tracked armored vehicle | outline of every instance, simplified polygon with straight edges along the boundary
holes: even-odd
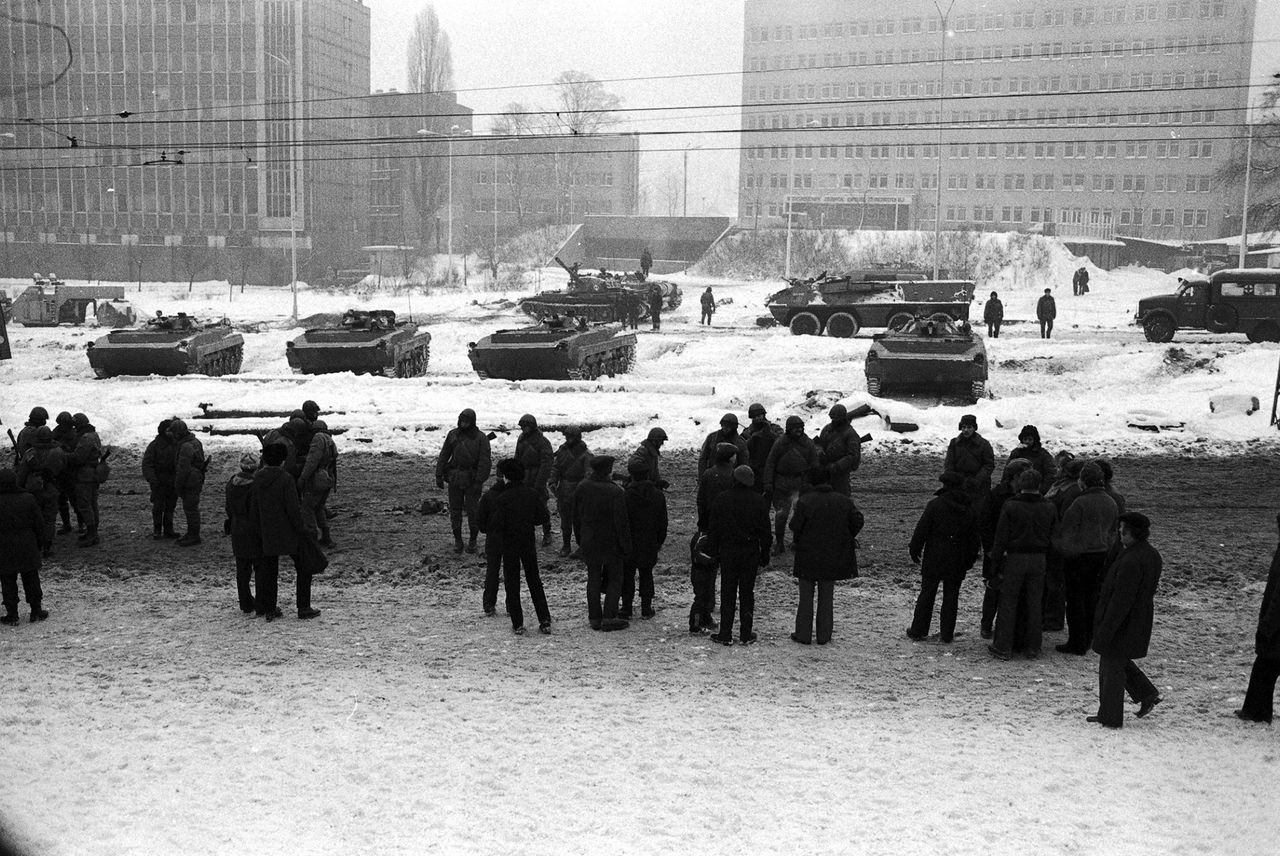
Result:
[[[537,320],[570,314],[595,322],[611,322],[622,321],[626,318],[628,304],[633,305],[640,320],[648,319],[650,311],[648,294],[655,285],[662,292],[664,309],[674,309],[681,304],[682,294],[678,284],[663,280],[642,279],[633,274],[617,274],[602,270],[597,274],[579,273],[577,265],[569,266],[556,256],[555,261],[570,275],[569,286],[563,290],[545,291],[520,301],[521,310]]]
[[[97,377],[106,378],[118,375],[161,375],[202,374],[216,377],[240,372],[243,356],[243,337],[224,322],[204,325],[182,312],[170,317],[157,312],[156,317],[149,319],[142,327],[113,331],[87,345],[88,360]]]
[[[583,319],[560,317],[526,328],[498,331],[469,346],[469,357],[476,372],[483,378],[500,378],[509,380],[552,379],[590,380],[606,375],[611,377],[630,370],[635,360],[636,338],[634,334],[624,334],[620,324],[592,324]]]
[[[865,363],[867,390],[873,396],[883,396],[890,387],[941,392],[959,391],[976,401],[985,395],[988,367],[985,345],[981,337],[972,331],[967,322],[956,323],[947,314],[937,313],[931,316],[916,316],[901,329],[874,335]]]
[[[816,278],[788,280],[788,287],[770,296],[766,306],[775,323],[787,326],[794,335],[828,335],[839,338],[848,338],[856,335],[863,327],[900,329],[918,315],[944,314],[954,321],[967,320],[974,287],[973,282],[960,280],[866,279],[863,271],[852,275],[830,276],[823,274]]]
[[[415,377],[424,375],[428,366],[431,335],[410,322],[397,322],[395,312],[388,310],[348,310],[337,325],[309,329],[286,344],[286,357],[294,373],[313,374],[348,372],[359,374],[381,374],[387,377]]]

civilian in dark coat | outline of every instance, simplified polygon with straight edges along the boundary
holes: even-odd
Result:
[[[1011,656],[1020,614],[1025,615],[1024,655],[1030,659],[1038,658],[1041,647],[1042,602],[1046,555],[1050,547],[1056,516],[1053,506],[1039,494],[1039,474],[1032,469],[1019,474],[1017,484],[1020,493],[1004,503],[997,527],[992,553],[999,565],[1002,578],[1000,600],[994,642],[987,648],[994,657],[1006,660]]]
[[[1067,624],[1069,632],[1067,641],[1055,647],[1061,653],[1086,655],[1092,641],[1093,618],[1097,607],[1099,589],[1114,542],[1119,513],[1115,503],[1104,490],[1102,470],[1089,462],[1082,467],[1079,480],[1082,491],[1063,514],[1055,533],[1054,548],[1062,556]]]
[[[998,338],[1004,315],[1003,305],[998,296],[997,292],[992,291],[989,300],[985,302],[983,319],[987,326],[988,336],[992,338]]]
[[[698,461],[697,472],[699,477],[717,461],[717,446],[722,443],[735,445],[735,454],[732,462],[733,466],[749,464],[750,458],[746,441],[738,432],[739,423],[735,414],[727,413],[722,416],[719,429],[708,434],[702,446]]]
[[[1045,339],[1051,338],[1054,320],[1056,316],[1056,304],[1054,299],[1051,295],[1051,289],[1046,288],[1043,295],[1037,300],[1036,313],[1040,326],[1040,338]]]
[[[447,482],[450,520],[455,542],[455,552],[475,552],[478,529],[475,522],[476,507],[491,470],[490,444],[488,436],[476,427],[476,413],[468,407],[459,413],[456,428],[449,432],[438,457],[435,474],[437,487],[443,489]],[[464,549],[462,538],[462,522],[464,511],[469,525],[469,541]]]
[[[1052,546],[1046,560],[1046,571],[1042,627],[1045,632],[1058,632],[1066,627],[1066,601],[1065,558],[1056,546]],[[1063,518],[1067,509],[1082,492],[1079,477],[1085,461],[1066,451],[1061,451],[1054,456],[1058,477],[1044,495],[1054,504],[1059,520]],[[1088,616],[1091,623],[1092,610]]]
[[[518,461],[508,459],[499,463],[499,472],[508,484],[497,496],[490,528],[499,532],[501,537],[503,572],[507,611],[515,634],[524,634],[523,611],[520,599],[520,575],[522,566],[542,634],[550,634],[551,618],[537,563],[537,528],[546,524],[548,517],[546,505],[538,491],[527,482],[524,468]]]
[[[48,612],[41,607],[43,596],[39,575],[44,535],[44,523],[37,501],[28,491],[18,486],[16,473],[11,468],[0,469],[0,558],[0,595],[5,611],[0,623],[14,625],[18,624],[18,580],[21,579],[26,600],[31,609],[31,622],[48,618]]]
[[[655,589],[653,572],[668,531],[668,513],[665,494],[651,482],[643,478],[643,472],[636,471],[624,492],[633,549],[624,562],[624,576],[622,590],[622,607],[619,614],[623,618],[631,618],[636,588],[636,579],[638,573],[641,604],[641,618],[652,619],[656,613],[653,607]]]
[[[172,419],[164,419],[159,423],[156,436],[147,446],[142,459],[142,472],[149,486],[153,525],[153,539],[176,538],[177,534],[174,529],[174,519],[178,498],[174,485],[177,454],[177,444],[168,432]]]
[[[582,439],[581,430],[575,427],[566,427],[563,432],[565,441],[555,454],[548,483],[557,500],[557,513],[561,523],[562,545],[559,555],[565,558],[572,553],[573,523],[572,500],[577,487],[586,476],[591,455],[589,448]]]
[[[1123,548],[1108,570],[1099,595],[1092,647],[1099,656],[1099,705],[1097,714],[1086,719],[1111,728],[1120,728],[1123,724],[1123,704],[1125,692],[1141,706],[1136,716],[1144,717],[1162,700],[1157,689],[1133,661],[1147,656],[1153,626],[1154,600],[1162,567],[1162,557],[1148,542],[1150,522],[1144,515],[1130,512],[1120,517],[1120,541]]]
[[[861,438],[850,423],[846,408],[841,404],[836,404],[829,411],[830,423],[822,429],[816,443],[819,453],[819,464],[828,467],[832,489],[845,496],[851,496],[850,474],[860,467],[861,453]]]
[[[944,461],[943,472],[954,472],[962,476],[961,487],[976,499],[984,496],[990,489],[990,483],[994,467],[994,453],[990,443],[977,432],[977,421],[974,415],[966,414],[961,417],[959,424],[960,435],[950,441]]]
[[[782,436],[783,431],[782,427],[768,420],[765,409],[760,403],[752,403],[748,409],[749,423],[742,433],[742,437],[747,445],[747,462],[751,467],[755,476],[755,490],[764,493],[764,470],[772,447],[778,438]]]
[[[540,498],[545,511],[548,505],[548,484],[554,459],[554,455],[551,444],[539,429],[535,416],[525,413],[518,422],[521,432],[516,444],[514,458],[522,465],[525,483],[535,491]],[[547,519],[543,527],[543,546],[551,545],[551,528],[549,511],[543,515]]]
[[[479,500],[477,507],[476,519],[478,530],[485,535],[484,554],[486,561],[486,572],[482,598],[482,608],[485,615],[493,617],[496,613],[496,602],[502,574],[503,540],[501,530],[494,525],[494,517],[498,500],[508,485],[500,470],[492,486],[486,489]]]
[[[1030,462],[1022,459],[1007,462],[1000,481],[987,496],[981,515],[980,534],[983,553],[982,575],[985,583],[982,607],[980,630],[982,639],[991,639],[994,635],[994,624],[1000,601],[999,563],[992,554],[997,526],[1004,503],[1018,492],[1016,485],[1017,476],[1030,468]],[[1015,642],[1024,634],[1015,632]]]
[[[1273,718],[1273,700],[1277,679],[1280,675],[1280,548],[1276,549],[1271,564],[1260,608],[1255,637],[1255,657],[1244,702],[1241,708],[1236,711],[1236,716],[1247,721],[1271,723]],[[1280,526],[1280,514],[1276,522]]]
[[[282,616],[278,604],[278,586],[279,556],[295,556],[299,550],[299,539],[305,535],[295,479],[283,468],[288,452],[283,444],[273,443],[264,448],[261,468],[255,473],[251,501],[256,513],[261,542],[261,556],[257,568],[257,594],[254,611],[271,621]],[[311,587],[311,574],[298,572],[296,582],[298,618],[311,618],[320,613],[310,607]]]
[[[709,527],[709,513],[711,502],[722,492],[732,487],[734,480],[733,474],[735,467],[733,462],[737,455],[737,447],[731,443],[723,443],[718,446],[715,455],[714,465],[700,474],[695,501],[697,529],[705,532]]]
[[[749,466],[742,465],[734,470],[735,486],[717,496],[710,508],[707,550],[717,558],[721,567],[721,619],[719,632],[711,638],[720,644],[731,645],[734,614],[740,598],[741,616],[740,639],[743,644],[752,644],[758,636],[752,631],[754,612],[754,586],[758,568],[769,564],[771,537],[767,505],[763,497],[752,489],[754,477]]]
[[[623,564],[633,550],[623,489],[611,480],[614,459],[610,456],[596,456],[591,459],[589,477],[579,485],[574,500],[575,530],[580,546],[580,554],[587,567],[587,603],[590,627],[607,631],[625,629],[630,623],[617,616],[622,584]]]
[[[1010,453],[1009,460],[1024,459],[1028,460],[1040,476],[1040,492],[1042,496],[1049,489],[1057,475],[1057,468],[1052,455],[1043,448],[1037,426],[1032,425],[1025,425],[1019,433],[1019,446]]]
[[[256,511],[252,503],[254,475],[259,465],[259,455],[247,453],[241,457],[239,472],[232,476],[225,488],[225,508],[233,555],[235,560],[237,588],[240,609],[247,615],[255,614],[257,610],[252,585],[256,565],[261,556],[261,539]]]
[[[814,594],[817,590],[816,640],[819,645],[827,644],[833,634],[834,582],[858,577],[856,538],[864,524],[864,517],[849,498],[833,491],[829,483],[829,471],[815,467],[809,476],[814,488],[798,499],[790,524],[796,549],[793,572],[799,581],[799,598],[794,631],[789,638],[801,644],[811,644],[814,628]]]
[[[916,604],[913,621],[906,634],[914,640],[922,640],[928,636],[938,585],[943,585],[943,599],[940,617],[940,638],[943,643],[951,643],[954,637],[960,588],[965,576],[975,563],[981,547],[978,519],[973,509],[974,498],[962,489],[964,478],[952,470],[939,476],[943,486],[927,504],[916,526],[909,545],[909,553],[913,562],[921,565],[922,587]]]

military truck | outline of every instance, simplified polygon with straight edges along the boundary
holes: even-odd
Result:
[[[803,280],[791,279],[788,287],[770,296],[767,307],[775,322],[787,326],[794,335],[828,335],[839,338],[853,337],[864,327],[900,329],[918,316],[944,315],[955,321],[967,321],[974,287],[974,282],[961,280],[870,280],[855,276],[829,276],[824,273],[818,277]]]
[[[82,285],[68,285],[53,274],[47,277],[37,274],[33,276],[34,283],[14,299],[10,312],[11,321],[29,327],[52,327],[61,324],[84,324],[90,312],[103,324],[113,327],[131,326],[137,321],[131,304],[124,300],[124,286]]]
[[[1146,340],[1163,344],[1172,341],[1178,329],[1206,330],[1215,333],[1244,333],[1251,342],[1280,342],[1280,269],[1221,269],[1207,278],[1195,277],[1179,278],[1176,292],[1141,299],[1133,323],[1142,327]]]

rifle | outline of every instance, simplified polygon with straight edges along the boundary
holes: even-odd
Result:
[[[13,447],[14,461],[15,467],[18,462],[19,457],[16,438],[11,428],[5,430],[6,431]]]

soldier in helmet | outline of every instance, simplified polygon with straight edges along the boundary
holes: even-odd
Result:
[[[548,546],[552,543],[550,518],[547,509],[547,485],[549,480],[554,457],[551,445],[539,429],[536,418],[530,414],[523,414],[519,420],[520,434],[515,447],[515,458],[522,466],[524,484],[534,489],[542,505],[543,546]]]
[[[15,441],[15,463],[21,461],[24,453],[34,445],[36,432],[42,427],[47,426],[48,413],[45,408],[38,406],[31,410],[28,420],[18,434]]]
[[[851,425],[845,406],[837,403],[829,411],[830,423],[822,429],[816,442],[819,452],[820,464],[827,467],[831,475],[830,482],[832,489],[845,496],[851,496],[850,474],[859,468],[861,457],[861,438]]]
[[[755,476],[755,487],[761,493],[764,489],[764,470],[772,446],[783,433],[783,428],[768,420],[764,406],[759,403],[752,403],[748,409],[749,425],[740,433],[747,446],[747,463],[752,469]]]
[[[324,421],[317,419],[311,425],[311,440],[299,481],[301,496],[301,511],[304,530],[322,546],[332,547],[326,507],[327,499],[336,483],[337,448]]]
[[[459,413],[456,428],[449,432],[437,460],[436,469],[436,485],[443,490],[447,483],[451,524],[455,542],[455,552],[475,552],[478,533],[476,514],[478,501],[491,471],[490,439],[476,427],[476,412],[468,407]],[[462,538],[462,519],[465,512],[469,528],[469,541],[464,549]]]
[[[699,458],[697,472],[699,477],[714,464],[717,456],[717,446],[721,443],[732,443],[737,449],[733,462],[734,466],[748,463],[749,457],[746,441],[738,433],[739,424],[737,416],[732,413],[725,413],[720,420],[720,428],[712,432],[705,438]]]
[[[59,480],[66,466],[65,455],[53,438],[51,429],[45,425],[36,430],[33,444],[25,451],[16,468],[17,484],[34,496],[39,507],[44,524],[42,554],[46,558],[51,556],[58,510]]]
[[[170,421],[168,432],[176,447],[174,478],[174,491],[181,502],[186,523],[186,531],[176,542],[180,547],[193,546],[201,543],[201,526],[200,501],[208,460],[204,453],[202,443],[188,428],[182,419],[175,418]]]
[[[55,441],[66,457],[67,464],[58,480],[59,491],[58,508],[62,524],[57,534],[65,534],[73,531],[70,521],[70,511],[74,507],[75,485],[75,472],[70,458],[76,447],[77,437],[71,412],[63,411],[57,415],[52,433]],[[85,525],[77,510],[78,530],[83,533]]]
[[[78,547],[89,547],[98,544],[99,511],[98,504],[99,485],[97,470],[103,451],[100,439],[95,428],[85,413],[75,413],[71,419],[76,433],[76,443],[72,457],[72,467],[74,475],[75,504],[78,516],[85,527],[85,532],[78,540]]]
[[[164,419],[158,424],[156,437],[149,443],[143,455],[142,466],[143,475],[150,488],[154,540],[177,537],[173,524],[178,497],[174,486],[177,458],[177,444],[169,432],[172,419]]]
[[[650,429],[646,438],[629,457],[627,466],[630,473],[632,463],[637,461],[645,464],[645,478],[664,490],[669,484],[660,477],[661,447],[669,437],[661,427],[655,427]]]
[[[773,547],[774,555],[781,555],[785,548],[785,537],[788,521],[803,488],[809,471],[817,466],[817,451],[814,442],[805,433],[805,424],[801,417],[792,415],[787,418],[784,434],[772,446],[764,468],[764,494],[774,510],[774,536]]]
[[[565,441],[555,454],[548,483],[557,500],[557,512],[561,522],[562,540],[561,556],[569,556],[572,551],[573,496],[579,484],[586,476],[591,455],[590,450],[582,439],[581,429],[574,426],[567,426],[563,432]]]
[[[271,444],[282,444],[287,452],[282,468],[297,480],[300,476],[310,438],[310,429],[302,410],[293,412],[288,420],[282,426],[267,433],[262,440],[264,449]]]

